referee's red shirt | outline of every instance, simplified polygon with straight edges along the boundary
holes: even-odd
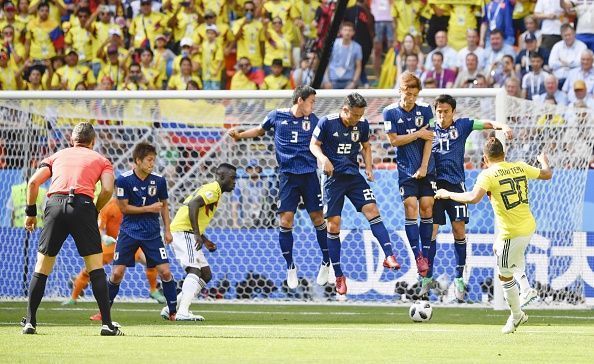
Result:
[[[48,191],[47,196],[54,194],[68,194],[71,187],[75,187],[75,194],[82,194],[94,198],[94,192],[96,183],[100,180],[102,174],[106,173],[113,174],[113,167],[110,161],[100,154],[88,148],[82,147],[71,147],[62,150],[44,159],[41,163],[49,166],[52,172],[51,183]]]

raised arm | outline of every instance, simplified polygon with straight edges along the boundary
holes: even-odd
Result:
[[[551,168],[550,167],[548,157],[543,151],[537,158],[538,162],[541,164],[540,175],[539,173],[538,179],[545,180],[550,180],[552,177],[553,173]]]
[[[490,120],[475,120],[473,129],[478,130],[485,129],[502,130],[504,133],[507,139],[511,140],[513,137],[513,132],[511,128],[507,124],[494,121]]]

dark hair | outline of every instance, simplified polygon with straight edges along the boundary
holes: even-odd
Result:
[[[42,8],[43,7],[47,7],[49,10],[49,3],[45,1],[42,1],[38,6],[37,8],[38,10]]]
[[[475,58],[478,62],[478,57],[475,53],[471,52],[469,52],[466,56],[465,58],[467,58],[470,56],[476,57]]]
[[[495,158],[500,158],[504,156],[504,151],[502,143],[495,136],[495,132],[491,132],[483,149],[484,154],[490,159]]]
[[[138,67],[140,69],[142,68],[140,64],[136,62],[132,62],[129,66],[128,68],[129,70],[133,67]]]
[[[316,90],[312,87],[308,85],[301,85],[296,88],[293,93],[292,100],[293,104],[297,104],[298,103],[298,99],[300,98],[305,101],[308,97],[312,95],[316,95]]]
[[[90,144],[94,140],[96,135],[93,127],[91,123],[85,122],[81,122],[75,126],[72,132],[72,136],[71,137],[74,142],[79,144],[86,145]]]
[[[575,30],[573,26],[569,23],[564,23],[566,24],[561,25],[560,29],[560,33],[562,33],[569,29],[573,31],[575,34]]]
[[[151,154],[156,155],[157,154],[155,146],[149,143],[145,142],[141,142],[136,145],[132,153],[133,160],[136,164],[137,159],[143,160],[146,157]]]
[[[490,32],[490,36],[495,35],[499,35],[503,38],[505,38],[504,35],[503,31],[497,28],[495,29]]]
[[[418,55],[415,53],[410,53],[412,54],[407,54],[405,58],[405,60],[409,57],[413,57],[418,61],[419,59]]]
[[[185,60],[186,61],[190,62],[190,65],[192,65],[192,60],[188,57],[182,57],[179,62],[180,68],[182,64]]]
[[[353,29],[354,31],[355,27],[355,24],[353,22],[349,21],[343,21],[340,26],[341,30],[344,27],[349,27]]]
[[[84,13],[85,13],[89,15],[91,14],[90,8],[88,7],[83,7],[78,10],[77,14]]]
[[[355,108],[353,107],[362,108],[367,107],[367,102],[364,97],[359,94],[359,93],[354,92],[345,97],[343,105],[349,106],[347,107],[351,108]]]
[[[510,60],[511,60],[512,64],[514,63],[514,58],[510,55],[507,54],[503,56],[502,59],[502,60],[506,58]]]
[[[439,104],[449,104],[451,107],[453,112],[456,108],[456,101],[451,95],[443,94],[437,97],[434,101],[434,105],[435,109]]]
[[[431,58],[436,55],[441,57],[441,58],[443,62],[444,57],[442,52],[438,51],[435,51],[431,56]]]
[[[537,58],[538,58],[544,61],[544,57],[540,54],[538,53],[531,53],[530,55],[530,59]]]
[[[200,86],[198,84],[195,80],[189,80],[186,85],[186,90],[188,90],[190,85],[192,85],[192,86],[196,88],[194,89],[200,90]]]
[[[221,163],[216,169],[216,173],[219,174],[224,170],[227,170],[236,171],[236,167],[228,163]]]
[[[141,54],[145,52],[151,53],[150,54],[153,59],[154,57],[154,52],[149,48],[144,48],[143,50],[142,48]]]

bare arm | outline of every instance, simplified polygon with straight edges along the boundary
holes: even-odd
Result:
[[[205,202],[201,196],[197,196],[197,197],[190,201],[188,205],[189,211],[189,217],[191,226],[194,233],[195,243],[196,249],[198,250],[202,247],[203,241],[201,234],[200,229],[198,222],[198,214],[201,207],[205,206]]]
[[[541,153],[537,158],[541,165],[540,173],[538,177],[538,179],[545,180],[549,180],[551,179],[553,174],[552,170],[549,165],[548,157],[545,153]]]
[[[511,140],[513,137],[513,132],[512,130],[507,124],[494,121],[490,120],[482,120],[484,129],[487,129],[502,130],[506,136],[507,139]]]
[[[164,230],[165,234],[164,239],[167,244],[171,243],[173,239],[170,228],[171,219],[170,216],[168,203],[167,199],[159,201],[162,203],[161,211],[160,211],[164,226]]]
[[[352,81],[349,83],[351,84],[346,87],[348,88],[356,88],[359,81],[362,69],[362,62],[363,61],[360,60],[356,61],[356,65],[354,75]]]
[[[310,150],[312,153],[323,166],[324,173],[330,177],[333,173],[334,168],[332,164],[329,160],[324,154],[321,148],[322,142],[313,136],[310,142]]]
[[[364,160],[366,174],[368,181],[374,181],[373,169],[372,156],[372,151],[371,146],[369,142],[363,142],[365,143],[361,143],[362,148],[361,152]]]
[[[486,193],[486,191],[482,188],[477,185],[476,184],[472,191],[461,193],[457,193],[448,191],[444,189],[438,190],[435,196],[436,199],[450,199],[462,203],[476,204],[481,200]]]
[[[423,154],[420,168],[417,171],[413,176],[415,178],[419,179],[423,178],[427,175],[427,171],[430,157],[432,152],[432,141],[430,140],[426,140],[425,143],[423,150]]]
[[[97,199],[96,207],[99,212],[107,203],[108,203],[112,196],[114,188],[114,175],[110,173],[103,173],[100,180],[101,182],[101,190]]]
[[[262,136],[264,135],[266,131],[260,126],[243,131],[239,131],[235,128],[230,129],[228,132],[229,136],[231,136],[234,140],[249,139]]]
[[[38,195],[40,186],[51,177],[51,171],[48,167],[44,167],[37,170],[30,179],[28,183],[26,195],[26,203],[29,207],[29,205],[36,205]],[[29,231],[33,231],[36,226],[37,220],[36,216],[27,216],[25,220],[25,229]]]

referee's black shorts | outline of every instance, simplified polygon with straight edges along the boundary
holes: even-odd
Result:
[[[85,195],[75,195],[72,203],[68,204],[68,195],[60,195],[54,194],[48,198],[44,213],[44,225],[41,234],[38,251],[44,255],[52,257],[57,255],[68,235],[71,235],[75,241],[78,252],[82,257],[99,253],[102,253],[101,238],[97,223],[98,213],[92,199]]]

